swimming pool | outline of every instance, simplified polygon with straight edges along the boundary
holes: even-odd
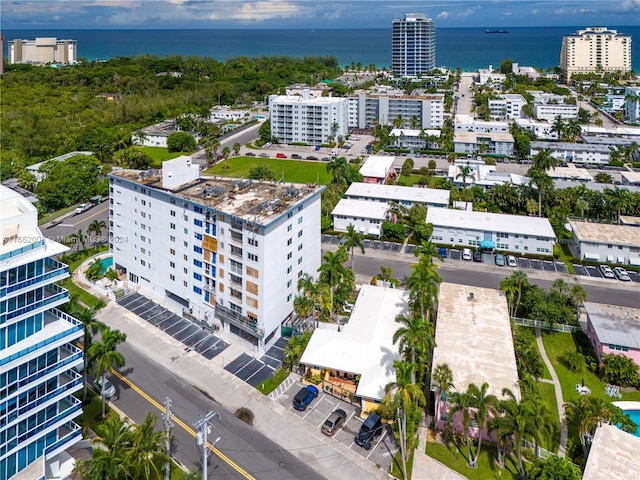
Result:
[[[105,273],[113,264],[113,258],[112,256],[110,257],[104,258],[98,261],[101,265],[100,272],[99,272],[101,275]]]
[[[623,410],[623,413],[627,415],[633,420],[636,425],[640,427],[640,410]],[[640,428],[638,428],[633,436],[640,437]]]

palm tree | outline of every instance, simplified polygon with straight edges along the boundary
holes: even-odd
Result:
[[[584,212],[589,209],[589,205],[587,201],[582,198],[578,198],[575,203],[576,208],[581,211],[581,218],[584,218]]]
[[[127,418],[123,419],[117,415],[113,415],[96,427],[97,436],[90,441],[93,447],[91,459],[77,461],[74,471],[78,473],[84,478],[90,479],[121,480],[134,477],[128,452],[132,444],[131,434]]]
[[[231,151],[229,147],[228,146],[224,146],[222,150],[222,156],[223,156],[225,160],[229,158]]]
[[[488,418],[489,413],[496,417],[496,411],[498,404],[498,400],[496,396],[492,394],[488,394],[489,384],[485,381],[479,389],[475,384],[470,384],[467,391],[474,409],[472,415],[477,424],[478,432],[478,442],[476,452],[471,462],[471,466],[477,466],[477,462],[481,451],[482,441],[482,433],[485,428]]]
[[[587,298],[587,293],[585,289],[582,285],[578,284],[574,284],[571,288],[569,295],[575,303],[577,311],[576,313],[579,320],[580,314],[580,306]]]
[[[438,266],[434,264],[431,258],[421,257],[417,264],[412,265],[413,272],[407,280],[406,284],[409,290],[410,300],[413,308],[417,308],[422,318],[428,320],[428,313],[435,303],[437,298],[438,291],[438,287],[442,280],[437,271]]]
[[[349,166],[346,157],[341,157],[335,159],[327,164],[326,169],[327,173],[333,176],[333,182],[339,185],[346,184],[349,172]]]
[[[455,179],[462,178],[463,189],[466,189],[466,184],[467,186],[466,179],[469,178],[473,178],[473,167],[468,165],[464,165],[459,167],[459,172],[456,176]]]
[[[94,233],[96,237],[100,237],[102,232],[102,230],[106,228],[106,222],[103,220],[99,220],[95,219],[97,220],[93,220],[87,228],[87,233],[89,234]]]
[[[330,295],[330,300],[329,305],[331,314],[334,312],[334,299],[336,287],[346,278],[346,270],[343,265],[343,264],[347,259],[346,249],[341,246],[335,253],[330,251],[325,252],[323,259],[323,263],[318,269],[320,281],[324,283],[329,287]]]
[[[552,189],[553,187],[553,182],[551,178],[544,171],[537,169],[533,168],[529,170],[528,176],[530,177],[530,184],[535,186],[538,191],[538,216],[541,217],[542,215],[541,211],[542,205],[542,201],[543,193]]]
[[[120,368],[125,365],[125,360],[122,354],[116,350],[118,345],[126,340],[126,334],[116,330],[112,330],[106,327],[101,330],[101,341],[92,343],[86,352],[95,363],[95,375],[101,377],[101,383],[102,417],[104,420],[105,412],[105,387],[106,373],[116,366]]]
[[[582,132],[582,127],[577,119],[570,119],[567,123],[565,129],[565,136],[568,141],[573,142],[578,138],[579,138]]]
[[[438,385],[439,392],[438,396],[442,397],[443,394],[447,394],[450,389],[454,388],[453,381],[453,375],[451,370],[447,363],[442,364],[438,364],[435,368],[432,375],[432,379],[434,383]]]
[[[565,411],[565,417],[568,423],[576,428],[578,432],[581,445],[583,449],[584,458],[586,459],[588,454],[588,449],[587,445],[589,436],[590,436],[598,423],[599,417],[595,415],[591,408],[591,399],[585,396],[581,396],[576,399],[563,404]]]
[[[532,434],[534,441],[535,458],[539,458],[539,446],[541,439],[550,440],[555,432],[555,422],[547,405],[539,399],[531,400],[532,426]]]
[[[349,224],[347,228],[346,239],[343,245],[347,248],[351,250],[351,269],[355,272],[354,263],[355,259],[354,256],[354,250],[358,246],[364,256],[365,250],[363,242],[364,238],[362,234],[358,232],[352,224]]]
[[[563,279],[561,278],[557,278],[553,283],[551,289],[556,291],[562,296],[566,294],[569,290],[569,286],[567,282]]]
[[[235,142],[232,148],[234,153],[234,155],[238,155],[241,148],[241,145],[237,142]]]
[[[559,141],[562,141],[564,137],[565,127],[564,121],[560,115],[559,115],[555,117],[555,118],[550,131],[556,133]]]
[[[74,243],[78,246],[77,251],[79,251],[81,245],[83,250],[85,249],[86,245],[86,237],[83,232],[80,228],[77,233],[73,233],[69,235],[69,239],[71,240],[71,243]]]
[[[96,310],[86,308],[79,304],[76,297],[72,297],[69,306],[69,313],[83,323],[83,348],[85,352],[91,347],[93,336],[106,326],[103,323],[98,321],[95,317]],[[89,354],[83,355],[83,383],[84,387],[83,394],[83,402],[86,402],[88,390],[88,374],[91,360]]]
[[[409,456],[409,452],[413,449],[413,445],[415,436],[415,424],[414,420],[418,412],[418,408],[424,405],[426,402],[423,392],[418,386],[411,382],[413,364],[399,361],[394,361],[394,365],[396,376],[396,381],[388,384],[385,388],[385,396],[383,399],[383,403],[390,406],[396,413],[396,423],[402,459],[403,479],[408,480],[407,471],[407,464]]]
[[[604,194],[607,204],[617,211],[617,224],[620,225],[620,219],[621,213],[627,210],[631,206],[632,202],[632,198],[631,193],[627,190],[623,189],[617,188],[611,189],[605,189]]]
[[[500,410],[503,414],[506,422],[511,430],[513,439],[512,443],[516,453],[519,474],[521,478],[525,478],[525,472],[522,457],[523,439],[531,437],[533,426],[533,414],[528,401],[520,401],[510,389],[504,388],[501,394],[508,398],[500,403]]]
[[[470,466],[472,465],[472,458],[470,440],[471,413],[473,406],[472,398],[470,396],[467,389],[467,392],[452,392],[450,403],[451,406],[448,413],[448,421],[452,422],[456,414],[460,413],[462,416],[461,422],[463,427],[463,434],[467,450],[467,460]]]
[[[392,120],[392,124],[394,128],[399,128],[403,127],[404,123],[404,120],[401,114],[399,114]]]
[[[414,313],[407,315],[398,315],[394,320],[401,325],[395,332],[393,336],[393,344],[398,343],[399,351],[403,356],[406,361],[415,366],[420,365],[425,365],[428,361],[432,349],[434,345],[433,330],[431,323],[423,318]],[[412,373],[411,382],[416,383],[416,373],[414,367]]]
[[[558,164],[558,159],[553,156],[553,150],[550,148],[543,148],[534,155],[532,159],[532,168],[546,172],[551,169],[555,169]]]
[[[435,258],[439,259],[442,263],[444,261],[438,247],[437,247],[430,241],[422,241],[420,245],[415,248],[414,252],[414,256],[419,257],[424,257],[432,259]]]
[[[129,457],[132,469],[135,473],[135,478],[154,479],[160,480],[163,476],[163,471],[169,471],[170,467],[170,458],[165,446],[165,442],[168,432],[162,431],[155,431],[156,418],[154,414],[149,413],[140,425],[136,425],[131,428],[132,443]]]

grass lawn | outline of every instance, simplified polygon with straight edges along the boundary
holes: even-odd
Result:
[[[38,221],[39,226],[49,222],[65,214],[75,210],[76,206],[74,203],[74,205],[57,210],[50,213],[47,213],[41,216],[41,217]]]
[[[391,465],[391,472],[394,477],[399,479],[403,478],[401,454],[399,450],[394,457],[393,461]],[[415,450],[411,452],[407,462],[407,473],[410,480],[413,476],[412,467],[413,469],[413,462]],[[381,467],[377,464],[378,468]]]
[[[284,181],[296,183],[309,184],[318,182],[322,185],[327,185],[331,180],[331,176],[326,172],[326,162],[272,159],[249,157],[234,157],[219,163],[211,168],[204,171],[204,175],[213,175],[237,178],[247,178],[252,167],[259,165],[267,165],[275,175],[277,181],[284,177]]]
[[[640,391],[628,392],[621,391],[622,399],[618,399],[607,396],[604,390],[606,386],[594,373],[587,369],[582,372],[572,372],[557,359],[567,350],[576,351],[577,349],[573,334],[567,333],[554,332],[550,335],[546,333],[542,334],[544,346],[558,376],[562,387],[563,397],[565,401],[577,399],[579,396],[575,389],[575,384],[580,384],[584,378],[584,385],[591,389],[591,395],[595,397],[603,399],[610,402],[621,400],[640,401]]]
[[[546,404],[549,409],[554,420],[554,424],[558,427],[553,439],[551,439],[551,444],[547,441],[543,439],[540,444],[543,448],[555,452],[557,452],[560,442],[560,420],[556,402],[555,389],[552,384],[538,382],[537,386],[540,392],[542,401]]]
[[[91,294],[74,283],[71,278],[67,278],[65,281],[60,283],[61,286],[69,291],[70,297],[76,297],[79,302],[88,308],[100,309],[105,305],[103,301]],[[62,260],[67,263],[71,275],[80,264],[88,258],[102,252],[108,251],[108,245],[101,245],[76,252],[69,253],[64,256]]]
[[[448,446],[438,443],[427,442],[426,449],[426,454],[471,480],[488,480],[492,479],[511,480],[515,479],[517,474],[516,462],[515,457],[509,457],[506,468],[500,469],[495,463],[496,453],[495,449],[483,443],[483,445],[477,468],[469,468],[466,457],[466,446],[463,445],[460,449],[452,444]]]
[[[83,429],[88,428],[95,432],[97,426],[102,423],[101,414],[101,397],[89,387],[87,398],[87,402],[83,404],[82,413],[76,421]],[[118,415],[110,409],[108,403],[105,406],[105,418],[108,418],[112,415]],[[82,399],[82,390],[76,394],[77,398]]]
[[[161,147],[137,147],[151,158],[152,162],[151,167],[154,168],[161,168],[163,161],[170,160],[186,153],[180,152],[169,152],[167,148]]]
[[[268,395],[280,385],[289,375],[290,371],[284,368],[279,368],[272,377],[263,382],[256,387],[259,391],[265,395]]]

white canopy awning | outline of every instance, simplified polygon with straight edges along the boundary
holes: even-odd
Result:
[[[629,260],[629,264],[632,265],[636,266],[640,266],[640,257],[630,257]]]
[[[596,260],[596,261],[600,259],[600,257],[599,253],[593,253],[585,252],[584,254],[584,258],[588,260]]]

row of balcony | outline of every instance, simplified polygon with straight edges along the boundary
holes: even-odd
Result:
[[[216,302],[215,313],[215,317],[223,321],[225,321],[258,338],[262,338],[264,335],[264,331],[257,326],[257,321],[241,314],[241,313],[234,311],[229,308],[223,306]]]
[[[11,311],[7,313],[0,315],[0,325],[10,320],[29,313],[33,313],[37,310],[54,304],[58,305],[65,302],[68,298],[68,291],[56,284],[51,284],[44,287],[44,298],[40,300]]]
[[[10,293],[12,293],[30,286],[42,283],[52,279],[55,281],[61,280],[69,276],[69,271],[68,266],[60,262],[50,259],[46,259],[45,266],[45,272],[34,277],[0,289],[0,298],[5,296]]]

